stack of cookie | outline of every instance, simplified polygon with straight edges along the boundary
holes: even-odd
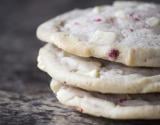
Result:
[[[38,59],[38,67],[49,74],[53,79],[50,85],[58,100],[63,104],[73,108],[83,113],[114,119],[160,119],[160,47],[160,6],[152,3],[126,2],[116,2],[112,5],[108,5],[85,9],[77,9],[58,16],[44,23],[38,27],[37,33],[38,39],[49,43],[40,49]]]

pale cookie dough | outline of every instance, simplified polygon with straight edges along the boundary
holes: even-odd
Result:
[[[97,59],[89,58],[83,58],[72,55],[67,53],[62,50],[55,47],[54,45],[48,44],[41,48],[39,52],[38,59],[38,67],[42,70],[46,72],[53,78],[54,78],[60,82],[68,85],[73,86],[84,89],[86,90],[99,92],[104,93],[141,93],[160,92],[160,68],[133,68],[127,67],[123,65],[107,61]]]
[[[40,40],[47,42],[53,43],[60,48],[72,54],[84,57],[95,57],[116,62],[122,63],[129,66],[160,67],[160,6],[157,4],[146,3],[134,2],[116,2],[111,6],[98,6],[93,8],[83,9],[77,9],[61,15],[54,18],[44,23],[38,27],[37,31],[37,35]]]

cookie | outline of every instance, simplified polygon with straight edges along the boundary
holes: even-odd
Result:
[[[108,118],[115,119],[159,119],[160,117],[160,94],[142,94],[138,95],[136,94],[128,95],[122,94],[118,95],[114,94],[102,94],[93,92],[89,92],[76,88],[64,85],[54,80],[51,83],[51,88],[56,94],[57,99],[63,104],[73,108],[82,113],[89,114],[95,116]],[[59,86],[58,88],[56,87]]]
[[[38,57],[38,67],[42,70],[46,72],[53,78],[54,78],[60,82],[65,84],[83,89],[90,91],[94,91],[104,93],[141,93],[160,92],[160,68],[135,68],[127,67],[123,65],[111,62],[93,58],[83,58],[72,55],[68,53],[67,53],[51,44],[46,45],[40,49]]]
[[[94,57],[121,63],[129,66],[152,67],[160,67],[160,20],[160,8],[158,4],[145,3],[139,2],[117,2],[112,5],[100,6],[92,8],[84,9],[76,9],[66,13],[58,16],[44,23],[38,27],[37,31],[37,35],[40,40],[47,42],[53,43],[58,47],[72,54],[83,57]]]

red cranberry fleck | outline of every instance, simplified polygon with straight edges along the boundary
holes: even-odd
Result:
[[[109,53],[108,52],[108,57],[112,60],[118,59],[117,58],[119,55],[119,51],[116,49],[111,49]]]
[[[133,17],[134,15],[134,13],[129,14],[130,17]]]
[[[81,107],[80,112],[83,112],[83,109]]]
[[[83,109],[80,107],[76,107],[76,108],[79,112],[83,112]]]
[[[76,22],[73,24],[78,25],[79,25],[79,22]]]
[[[97,18],[95,19],[94,20],[94,21],[99,22],[103,21],[102,20],[101,18]]]
[[[140,21],[141,20],[137,17],[134,17],[135,22],[136,21]]]
[[[140,16],[135,14],[136,13],[131,13],[129,16],[135,21],[140,21]]]
[[[119,98],[119,103],[124,103],[122,102],[126,101],[128,100],[126,98],[121,98],[120,100]]]
[[[132,32],[135,31],[131,28],[132,29],[128,29]]]
[[[114,102],[118,105],[125,106],[123,103],[128,100],[126,99],[128,98],[121,98],[115,101],[117,102]]]

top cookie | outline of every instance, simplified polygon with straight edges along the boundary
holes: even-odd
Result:
[[[37,34],[38,38],[44,41],[53,43],[60,48],[68,52],[79,56],[86,57],[95,57],[121,63],[130,66],[158,67],[160,67],[160,6],[155,4],[148,3],[130,2],[116,2],[111,6],[103,6],[85,9],[83,10],[74,10],[56,17],[46,22],[38,27]]]

